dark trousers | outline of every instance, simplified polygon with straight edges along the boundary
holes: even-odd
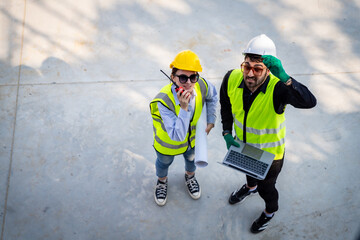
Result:
[[[277,190],[275,186],[277,178],[282,168],[284,159],[283,157],[281,160],[274,160],[265,179],[263,180],[259,180],[254,178],[247,175],[246,177],[247,179],[247,183],[249,187],[255,187],[257,184],[257,189],[260,196],[264,199],[266,208],[265,207],[266,212],[271,213],[276,212],[278,209],[278,203],[279,195]]]

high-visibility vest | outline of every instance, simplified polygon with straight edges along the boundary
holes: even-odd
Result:
[[[276,83],[280,80],[270,73],[270,79],[264,94],[261,90],[254,100],[247,114],[245,112],[243,108],[243,88],[239,87],[243,79],[243,75],[241,69],[234,69],[230,75],[228,81],[228,94],[231,104],[232,112],[234,120],[234,127],[237,138],[243,141],[245,138],[246,143],[269,152],[275,154],[275,160],[282,159],[285,151],[285,140],[286,130],[285,117],[284,113],[278,115],[275,111],[273,101],[273,94]]]
[[[154,147],[159,153],[166,155],[178,155],[184,153],[188,148],[190,143],[191,148],[195,147],[195,143],[196,123],[200,117],[207,93],[208,89],[208,86],[206,82],[203,78],[199,78],[199,81],[195,84],[194,88],[196,92],[194,113],[192,118],[190,121],[190,125],[185,138],[183,141],[175,141],[170,138],[167,132],[157,106],[159,102],[172,111],[178,116],[180,111],[180,105],[176,105],[175,102],[174,96],[171,90],[172,83],[167,85],[162,88],[155,98],[151,101],[150,106],[153,121],[153,125]]]

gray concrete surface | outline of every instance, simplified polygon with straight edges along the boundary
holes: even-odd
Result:
[[[3,0],[0,4],[0,159],[0,206],[1,240],[24,239],[263,239],[358,239],[360,228],[359,143],[360,127],[360,2],[356,0],[253,1],[123,0],[81,0],[77,1]],[[227,204],[228,195],[245,181],[244,175],[216,164],[225,156],[226,148],[221,133],[220,116],[209,138],[209,166],[196,172],[204,194],[198,201],[192,200],[186,192],[183,177],[183,159],[177,157],[169,172],[169,196],[167,206],[160,208],[153,201],[153,189],[156,181],[154,165],[155,154],[152,148],[152,126],[148,103],[167,81],[158,69],[169,71],[168,65],[178,51],[190,48],[199,55],[204,70],[202,75],[219,89],[223,76],[227,70],[238,67],[242,60],[241,52],[250,38],[262,33],[268,34],[276,43],[279,57],[288,73],[309,87],[319,100],[316,108],[307,111],[287,107],[287,148],[286,161],[278,181],[280,196],[280,209],[265,232],[254,236],[248,230],[265,206],[259,196],[253,196],[237,207]]]

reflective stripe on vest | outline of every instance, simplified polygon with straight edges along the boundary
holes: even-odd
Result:
[[[183,143],[178,145],[173,145],[169,143],[163,141],[158,137],[157,132],[155,127],[153,127],[154,134],[154,138],[163,146],[171,149],[175,149],[179,148],[186,147],[188,146],[188,142]]]
[[[169,95],[162,92],[160,92],[160,94],[159,92],[155,98],[156,99],[161,99],[165,102],[167,107],[172,111],[175,112],[175,103],[169,98],[171,97],[167,96]]]
[[[245,112],[243,109],[243,88],[239,87],[243,80],[243,76],[240,69],[236,69],[229,75],[228,86],[228,93],[232,108],[234,121],[234,128],[237,136],[240,140],[244,141],[244,134],[246,134],[246,141],[248,144],[275,154],[275,160],[281,159],[283,157],[285,149],[285,143],[286,127],[284,114],[277,114],[274,109],[273,104],[273,92],[276,84],[279,80],[271,74],[269,82],[267,86],[265,94],[261,92],[257,95],[253,102],[245,119]],[[245,122],[247,126],[243,126]]]
[[[268,129],[257,129],[249,127],[246,127],[246,132],[251,133],[253,133],[257,135],[272,134],[278,134],[282,128],[286,127],[286,123],[284,120],[283,124],[282,122],[278,128]],[[243,124],[236,119],[234,115],[233,115],[235,123],[239,128],[243,129]]]
[[[186,136],[183,141],[175,141],[171,140],[167,132],[159,112],[157,105],[160,102],[166,107],[177,115],[179,114],[180,110],[180,105],[176,105],[175,102],[174,96],[171,90],[172,84],[169,84],[162,88],[161,90],[151,102],[150,107],[153,120],[154,146],[155,149],[162,154],[169,155],[176,155],[184,153],[188,149],[189,145],[193,148],[195,145],[195,140],[196,124],[201,114],[203,104],[204,105],[206,96],[208,89],[207,83],[204,79],[200,78],[197,84],[195,84],[194,88],[196,92],[195,103],[195,107],[193,117],[190,122],[190,125]]]

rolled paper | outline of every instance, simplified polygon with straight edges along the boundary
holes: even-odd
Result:
[[[208,165],[207,156],[207,134],[205,130],[207,126],[207,119],[206,102],[203,107],[201,115],[196,125],[195,144],[195,165],[198,167],[202,168],[207,166]]]

